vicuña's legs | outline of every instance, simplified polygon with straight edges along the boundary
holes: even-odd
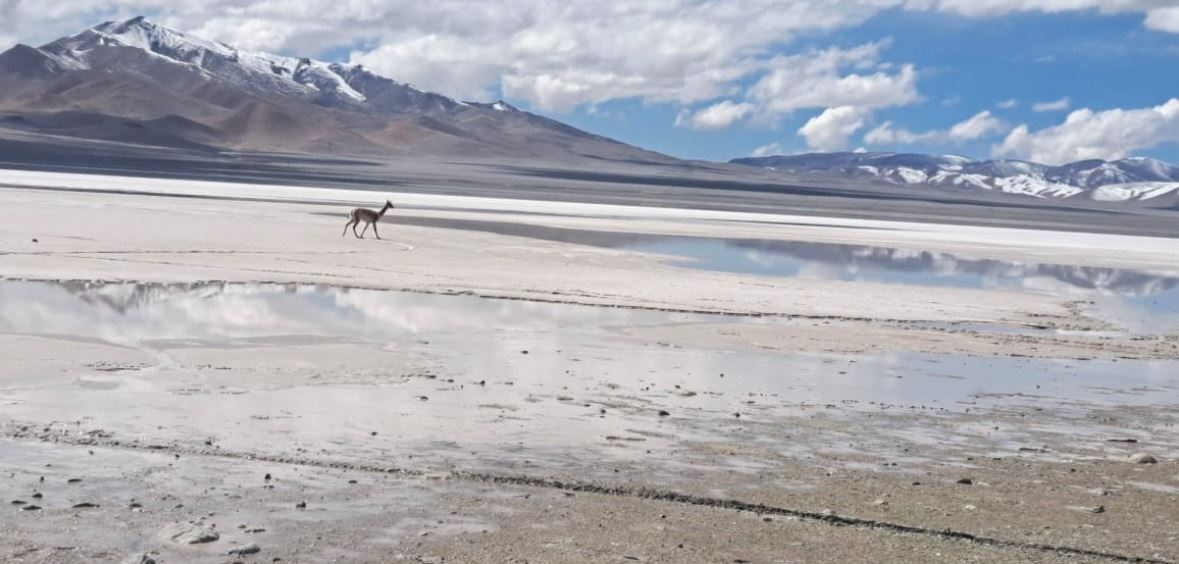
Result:
[[[344,230],[342,234],[342,236],[346,235],[346,233],[349,227],[354,225],[354,222],[351,218],[346,224]]]
[[[362,230],[359,238],[363,238],[364,234],[366,233],[368,228],[371,224],[366,222],[365,226]]]
[[[352,224],[352,230],[354,234],[357,238],[361,238],[360,234],[356,232],[356,227],[358,226],[359,222],[359,220],[358,220]]]
[[[380,240],[379,233],[377,230],[377,226],[375,221],[372,225],[374,230],[374,233],[377,239]]]

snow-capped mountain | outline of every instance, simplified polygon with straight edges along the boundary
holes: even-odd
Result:
[[[0,125],[53,134],[157,145],[365,154],[413,154],[420,153],[565,158],[600,158],[663,162],[671,158],[582,131],[498,101],[489,103],[463,102],[378,75],[360,65],[326,62],[241,49],[174,30],[138,17],[119,22],[107,22],[36,48],[20,44],[0,55]]]
[[[730,161],[738,164],[800,174],[846,177],[852,179],[878,179],[897,185],[921,185],[940,188],[981,190],[1048,198],[1087,198],[1100,201],[1144,200],[1179,191],[1179,168],[1154,159],[1134,157],[1113,161],[1089,160],[1054,166],[1016,160],[997,160],[975,161],[955,155],[934,156],[928,155],[867,152],[851,153],[843,152],[743,158]]]

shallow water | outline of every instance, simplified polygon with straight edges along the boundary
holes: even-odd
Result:
[[[563,388],[583,394],[646,393],[688,402],[702,409],[731,409],[742,395],[764,397],[777,404],[845,400],[952,405],[996,398],[1042,397],[1142,403],[1179,395],[1171,377],[1175,362],[1055,361],[1020,358],[978,358],[907,353],[842,356],[755,350],[689,349],[627,337],[619,328],[735,321],[729,317],[442,295],[353,289],[319,286],[215,283],[188,285],[71,282],[63,283],[4,281],[0,283],[0,333],[92,337],[132,348],[159,351],[178,347],[217,348],[278,344],[367,343],[400,353],[414,362],[436,365],[436,371],[462,381],[513,382],[553,395]],[[82,389],[98,392],[119,386],[121,372],[99,372],[73,381]],[[365,403],[370,391],[340,390],[352,402]],[[747,323],[793,323],[787,320],[748,319]]]
[[[1179,328],[1179,276],[1127,269],[967,258],[943,252],[840,244],[768,240],[669,236],[557,228],[517,223],[433,218],[400,218],[399,222],[446,228],[492,232],[507,235],[673,256],[671,264],[693,269],[765,276],[946,287],[1007,289],[1053,295],[1070,300],[1090,301],[1124,328],[1137,331],[1164,331]]]

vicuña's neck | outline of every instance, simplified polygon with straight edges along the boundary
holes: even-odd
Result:
[[[382,217],[391,206],[387,204],[383,206],[379,213]]]

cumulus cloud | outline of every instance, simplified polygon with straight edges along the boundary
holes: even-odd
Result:
[[[1071,99],[1067,96],[1058,100],[1035,103],[1032,107],[1033,111],[1038,112],[1063,111],[1068,109],[1071,104]]]
[[[1169,7],[1159,8],[1149,11],[1145,20],[1145,24],[1147,28],[1173,33],[1179,33],[1179,6]]]
[[[833,48],[776,56],[765,62],[759,78],[748,88],[737,95],[742,101],[724,100],[693,112],[681,112],[676,121],[677,125],[701,128],[724,128],[751,116],[770,123],[780,116],[802,109],[851,107],[856,109],[856,114],[868,119],[872,109],[904,105],[918,100],[917,73],[911,65],[903,65],[899,69],[880,61],[880,55],[887,42],[874,42],[847,49]]]
[[[753,111],[754,105],[747,103],[736,103],[726,100],[693,113],[684,111],[677,116],[676,125],[682,127],[690,127],[698,129],[717,129],[726,128],[734,123],[743,119]]]
[[[813,53],[777,57],[769,63],[769,71],[748,90],[748,98],[770,113],[783,114],[804,108],[849,106],[864,109],[881,108],[908,104],[919,99],[916,87],[917,75],[913,65],[904,65],[894,73],[876,66],[882,43],[871,43],[847,50],[835,48]],[[877,68],[876,72],[841,74],[848,66],[862,68]]]
[[[940,132],[932,131],[919,133],[903,128],[896,127],[893,121],[886,121],[864,135],[864,142],[871,145],[914,144],[933,140],[941,136]]]
[[[947,137],[952,141],[966,141],[978,139],[1001,131],[1004,126],[1003,122],[988,111],[983,111],[951,127],[947,133]]]
[[[1131,152],[1179,140],[1179,98],[1173,98],[1155,107],[1135,109],[1113,109],[1096,112],[1089,109],[1082,109],[1071,112],[1063,123],[1032,132],[1026,124],[1013,129],[1001,144],[995,146],[991,152],[997,157],[1012,156],[1037,162],[1060,164],[1087,159],[1117,159],[1127,157]]]
[[[893,121],[887,121],[865,134],[863,142],[873,145],[887,145],[941,142],[961,143],[983,138],[1000,132],[1006,127],[1002,120],[996,117],[989,111],[982,111],[952,126],[947,130],[933,130],[922,132],[914,132],[904,128],[895,127]]]
[[[871,111],[850,106],[841,106],[828,109],[807,121],[797,132],[805,139],[810,148],[822,151],[836,151],[846,149],[852,135],[865,126]]]
[[[750,154],[751,157],[761,157],[773,155],[779,155],[783,153],[784,149],[780,144],[775,142],[755,148]]]

